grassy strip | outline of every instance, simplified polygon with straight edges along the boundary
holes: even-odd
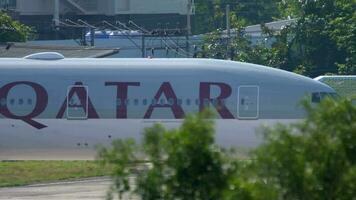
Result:
[[[110,174],[111,170],[102,166],[94,161],[20,161],[18,162],[0,162],[0,187],[20,186],[29,184],[49,182],[63,180],[71,180],[75,179],[92,177],[105,176]]]
[[[5,162],[0,162],[0,187],[5,187],[20,186],[38,183],[42,183],[59,181],[64,180],[73,180],[83,178],[106,176],[110,175],[112,171],[112,167],[105,167],[101,165],[94,161],[27,161]],[[248,158],[248,153],[249,149],[241,148],[235,150],[236,157],[243,159]]]

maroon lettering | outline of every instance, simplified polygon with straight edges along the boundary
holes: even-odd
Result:
[[[140,83],[138,82],[107,82],[106,81],[105,86],[116,86],[117,88],[117,100],[121,101],[119,102],[121,103],[117,106],[116,117],[118,119],[126,119],[127,117],[127,106],[126,102],[128,98],[128,87],[131,86],[140,86]],[[116,103],[118,103],[117,101]]]
[[[8,108],[6,104],[0,105],[0,113],[6,117],[12,119],[14,119],[21,120],[38,129],[42,129],[47,127],[47,126],[33,120],[33,118],[35,118],[41,114],[46,108],[48,103],[48,95],[45,89],[40,85],[36,83],[24,81],[19,81],[21,82],[16,82],[10,83],[4,86],[0,89],[0,99],[7,99],[9,93],[12,88],[18,85],[25,85],[29,86],[35,91],[37,100],[34,108],[32,112],[26,115],[22,116],[16,115],[11,112]]]
[[[87,95],[88,95],[87,90],[83,87],[72,87],[68,93],[67,95],[68,95],[64,101],[56,117],[58,119],[63,118],[65,112],[67,108],[67,100],[73,98],[73,97],[75,94],[77,95],[80,102],[80,104],[81,105],[77,106],[85,110],[85,112],[88,112],[88,118],[91,119],[95,119],[99,118],[99,116],[96,111],[90,99]],[[83,83],[81,82],[77,82],[76,81],[75,86],[83,86]],[[85,109],[89,108],[88,109],[88,110]]]
[[[145,119],[147,119],[151,118],[151,116],[155,108],[171,108],[172,111],[175,118],[178,119],[182,119],[184,116],[185,115],[183,110],[181,106],[179,105],[178,104],[176,94],[175,94],[173,89],[169,82],[164,82],[159,89],[154,98],[155,103],[156,102],[158,102],[163,93],[168,101],[169,99],[172,103],[163,104],[163,105],[158,103],[156,104],[151,104],[144,116]]]
[[[232,91],[231,87],[227,84],[223,83],[205,82],[202,82],[201,84],[200,82],[200,111],[203,111],[206,107],[207,106],[205,101],[207,100],[209,103],[216,102],[214,105],[220,115],[223,119],[234,119],[234,117],[223,102],[227,98],[231,96]],[[211,86],[215,86],[214,85],[219,87],[221,92],[219,96],[214,98],[211,97]]]

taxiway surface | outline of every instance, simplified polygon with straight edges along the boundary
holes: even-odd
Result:
[[[89,179],[77,181],[42,184],[40,184],[21,187],[0,188],[0,200],[51,200],[64,200],[62,199],[71,200],[105,200],[106,194],[111,184],[111,180],[108,178],[92,178],[94,179]],[[129,195],[125,195],[124,200],[138,200],[137,198]]]

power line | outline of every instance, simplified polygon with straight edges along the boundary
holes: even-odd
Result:
[[[133,21],[129,20],[129,24],[131,24],[135,26],[135,27],[139,29],[143,32],[145,33],[149,33],[149,31],[145,29],[144,28],[139,26],[135,23]]]
[[[128,39],[135,47],[139,49],[141,48],[143,56],[145,56],[147,49],[151,49],[153,56],[155,48],[153,42],[158,40],[162,42],[161,46],[164,45],[167,52],[170,51],[174,52],[177,55],[184,57],[191,57],[194,55],[186,51],[177,43],[173,39],[170,35],[175,35],[183,30],[178,28],[172,29],[162,29],[148,30],[131,20],[128,23],[134,27],[134,29],[119,21],[115,21],[115,25],[106,21],[102,21],[100,27],[100,24],[94,25],[90,24],[83,20],[79,19],[76,22],[66,18],[65,22],[59,20],[58,23],[63,27],[70,27],[75,28],[90,29],[90,34],[92,38],[92,45],[94,44],[93,39],[95,36],[95,30],[99,30],[108,27],[113,31],[119,31],[120,35]],[[132,34],[136,31],[142,38],[142,45],[139,45],[134,39],[133,41]],[[83,35],[81,44],[86,44],[86,36],[83,31]],[[150,47],[148,48],[146,47],[147,41],[145,41],[145,37],[149,37],[148,43]]]
[[[85,28],[87,27],[82,25],[72,21],[73,20],[67,19],[64,21],[67,22],[68,24],[68,22],[77,27],[81,28]]]
[[[123,33],[124,29],[121,29],[117,27],[106,21],[103,21],[103,23],[109,25],[111,27],[112,27],[117,30],[121,32],[121,34],[122,32],[124,36],[128,39],[138,48],[140,48],[140,46],[133,40],[132,39],[132,38],[127,35]]]
[[[96,29],[97,27],[91,25],[84,21],[80,19],[77,20],[77,21],[85,25],[90,28]]]
[[[168,44],[166,40],[161,36],[160,37],[162,41],[169,49],[173,49],[176,53],[184,57],[186,56],[190,57],[192,56],[189,52],[185,51],[181,48],[172,40],[171,39],[168,35],[169,34],[165,34],[166,38],[170,39],[172,41],[176,48],[172,48],[170,44]],[[142,31],[143,31],[143,34],[147,34],[152,35],[152,32],[151,32],[147,30],[142,27],[141,27],[132,21],[130,19],[129,23],[130,23]],[[183,51],[184,54],[187,54],[185,55],[183,55],[179,53],[179,50]]]

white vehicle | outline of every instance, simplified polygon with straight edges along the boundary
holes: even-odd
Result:
[[[159,122],[169,127],[177,127],[186,114],[198,112],[208,107],[216,111],[217,142],[223,146],[254,147],[261,141],[254,131],[263,124],[288,123],[304,118],[305,114],[299,102],[307,95],[315,102],[319,101],[320,94],[334,94],[335,90],[317,81],[292,73],[268,67],[238,62],[204,59],[97,59],[93,58],[79,59],[70,59],[56,53],[40,53],[17,59],[12,58],[0,59],[0,160],[44,159],[63,160],[94,159],[96,144],[109,145],[113,139],[131,137],[137,139],[141,137],[143,128]]]

